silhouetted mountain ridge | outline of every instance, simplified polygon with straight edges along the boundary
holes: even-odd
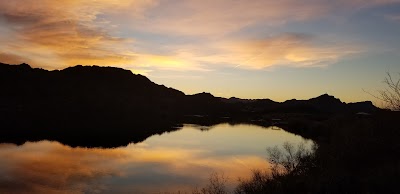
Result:
[[[11,120],[17,120],[14,118],[23,118],[23,120],[34,122],[25,124],[16,121],[17,126],[24,127],[43,121],[57,125],[60,123],[76,123],[77,122],[81,125],[91,125],[98,122],[112,126],[125,126],[129,123],[141,122],[150,117],[160,118],[171,117],[170,119],[174,119],[177,114],[171,110],[180,103],[185,95],[180,91],[155,84],[143,75],[136,75],[129,71],[120,68],[91,66],[80,66],[70,67],[63,70],[47,71],[48,70],[30,68],[29,65],[24,64],[20,65],[10,65],[0,64],[1,83],[0,84],[4,92],[0,96],[3,113]]]
[[[228,99],[214,96],[205,92],[192,95],[186,95],[178,90],[154,83],[146,77],[121,68],[112,67],[84,66],[79,65],[61,70],[50,71],[31,67],[27,64],[11,65],[0,63],[0,87],[2,91],[0,95],[0,121],[2,130],[10,134],[27,133],[40,136],[40,134],[53,134],[59,138],[79,134],[80,138],[90,138],[94,134],[99,135],[103,134],[107,139],[109,134],[122,137],[128,134],[144,137],[154,133],[159,133],[176,125],[187,122],[218,122],[223,118],[232,121],[243,121],[262,117],[266,114],[275,113],[297,113],[320,114],[354,113],[359,111],[370,112],[377,110],[370,102],[363,102],[346,104],[335,98],[326,94],[307,100],[289,100],[281,103],[266,99],[249,100],[236,98]]]
[[[327,94],[324,94],[317,97],[306,100],[299,100],[295,99],[287,100],[283,102],[278,102],[268,99],[242,99],[234,97],[222,100],[226,103],[233,104],[240,104],[245,107],[248,111],[257,112],[288,112],[311,113],[329,113],[333,114],[338,113],[354,113],[362,111],[365,112],[373,112],[379,109],[373,105],[371,101],[348,103],[343,102],[339,99]]]
[[[196,114],[227,115],[243,112],[283,112],[287,111],[292,112],[304,111],[309,112],[321,112],[326,113],[366,111],[370,112],[377,109],[371,102],[345,103],[334,97],[326,94],[307,100],[288,100],[281,103],[266,99],[247,100],[233,97],[229,99],[217,97],[205,92],[192,95],[186,95],[181,91],[156,84],[146,77],[121,68],[112,67],[84,66],[79,65],[61,70],[50,71],[33,68],[26,64],[16,65],[0,64],[0,73],[3,87],[6,92],[1,95],[2,107],[9,107],[18,106],[25,109],[27,105],[34,106],[42,103],[67,110],[77,106],[82,111],[97,109],[97,113],[104,111],[115,111],[113,114],[123,111],[134,113],[141,112],[166,117],[173,115]]]

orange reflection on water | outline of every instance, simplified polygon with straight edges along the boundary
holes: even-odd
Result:
[[[203,132],[186,125],[182,130],[152,137],[141,143],[113,149],[93,148],[74,148],[55,142],[44,141],[32,143],[26,143],[21,146],[9,144],[0,144],[0,193],[142,193],[191,192],[194,188],[204,186],[207,182],[211,173],[216,172],[228,177],[227,186],[231,188],[236,184],[239,177],[244,178],[248,177],[253,169],[268,169],[268,163],[266,159],[265,146],[270,142],[269,138],[278,138],[288,136],[280,141],[291,140],[301,141],[300,137],[280,131],[265,129],[260,127],[240,125],[239,126],[219,125],[209,131]],[[238,143],[239,138],[242,142]]]
[[[102,177],[113,176],[119,176],[119,172],[113,166],[118,160],[126,157],[126,151],[115,149],[99,149],[73,148],[54,142],[43,141],[35,143],[27,143],[22,146],[7,145],[0,148],[1,163],[0,167],[2,174],[0,181],[0,193],[69,193],[92,192],[102,189],[103,185],[101,185],[96,181]]]

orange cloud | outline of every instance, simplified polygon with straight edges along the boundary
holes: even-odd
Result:
[[[234,53],[238,53],[233,56],[240,56],[234,61],[237,61],[237,67],[245,68],[260,69],[278,65],[282,65],[298,67],[307,67],[326,66],[335,62],[344,56],[361,52],[360,48],[356,46],[346,46],[346,44],[338,45],[334,44],[326,45],[319,45],[315,43],[313,37],[302,34],[282,34],[282,35],[271,37],[261,40],[249,41],[238,44],[239,47],[232,47]]]
[[[337,10],[345,10],[356,9],[395,2],[399,0],[367,0],[335,1],[315,0],[297,1],[293,0],[271,1],[256,0],[252,1],[236,0],[205,1],[189,0],[185,1],[169,0],[99,0],[95,1],[73,0],[54,1],[50,0],[20,0],[18,1],[0,1],[0,61],[8,63],[27,62],[48,69],[57,69],[78,64],[89,65],[111,65],[131,69],[135,72],[149,73],[154,70],[202,71],[215,69],[214,65],[232,64],[242,68],[259,69],[286,63],[286,65],[306,67],[328,64],[339,59],[349,53],[353,53],[352,49],[345,45],[330,47],[306,43],[308,41],[291,39],[284,34],[260,40],[248,41],[254,37],[237,37],[233,34],[241,30],[257,26],[274,27],[286,24],[293,21],[307,21],[329,16]],[[188,39],[184,44],[168,41],[170,37],[183,37]],[[147,40],[138,38],[149,34],[157,38]],[[294,44],[284,46],[280,44],[285,41]],[[161,45],[156,41],[161,38],[165,43]],[[167,48],[163,51],[155,51],[160,47]],[[137,35],[139,31],[145,35]]]
[[[27,63],[29,62],[29,60],[17,55],[8,53],[0,53],[0,58],[1,62],[3,62],[13,64]]]
[[[297,67],[319,67],[329,65],[348,55],[355,54],[363,51],[359,46],[336,42],[328,44],[320,44],[317,37],[308,34],[290,33],[286,33],[275,36],[271,36],[263,39],[258,39],[248,40],[250,39],[240,40],[234,39],[222,41],[217,41],[210,44],[205,44],[197,47],[187,46],[182,46],[182,49],[186,49],[186,53],[191,53],[190,58],[199,64],[223,64],[226,66],[232,66],[245,69],[253,69],[253,70],[269,68],[281,65]]]
[[[157,55],[143,54],[139,54],[135,55],[136,57],[136,65],[139,69],[140,67],[144,68],[148,67],[155,68],[163,70],[184,71],[211,71],[211,69],[201,65],[200,61],[197,61],[195,57],[192,53],[184,53],[174,52],[173,54],[167,55]]]
[[[8,53],[0,56],[0,61],[11,63],[19,62],[24,58],[28,58],[35,65],[57,68],[79,64],[118,65],[130,63],[134,62],[134,57],[128,53],[127,45],[131,40],[117,37],[109,34],[115,27],[106,20],[99,17],[105,12],[111,13],[111,10],[119,10],[128,8],[132,11],[140,12],[140,7],[145,7],[152,2],[147,0],[139,1],[112,1],[108,0],[92,1],[80,1],[76,0],[68,1],[54,1],[48,0],[32,1],[22,0],[20,1],[1,1],[0,4],[1,23],[3,27],[8,29],[7,37],[0,40],[3,44],[1,50]]]

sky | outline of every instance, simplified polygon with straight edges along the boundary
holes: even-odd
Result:
[[[216,96],[245,98],[249,99],[264,98],[280,101],[291,99],[307,99],[327,93],[347,102],[371,100],[379,106],[380,102],[370,95],[385,87],[383,81],[387,72],[399,78],[400,68],[400,0],[282,0],[276,1],[256,0],[62,0],[0,0],[0,62],[12,64],[27,63],[34,67],[52,70],[78,65],[92,65],[121,67],[149,77],[153,82],[175,88],[189,94],[209,92]]]

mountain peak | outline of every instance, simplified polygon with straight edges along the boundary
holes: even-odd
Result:
[[[340,99],[336,98],[333,96],[330,95],[326,93],[324,94],[323,94],[317,97],[309,99],[311,101],[329,102],[338,102],[342,103]]]
[[[314,98],[336,98],[334,96],[330,95],[327,93],[321,95],[317,97]]]
[[[32,69],[32,68],[29,64],[23,63],[19,65],[20,68],[27,69]]]
[[[67,67],[67,68],[60,71],[67,72],[74,72],[95,74],[100,74],[104,73],[111,74],[116,74],[120,73],[127,74],[133,74],[131,71],[116,67],[108,67],[110,66],[104,67],[94,65],[92,66],[87,66],[77,65],[72,67]]]

